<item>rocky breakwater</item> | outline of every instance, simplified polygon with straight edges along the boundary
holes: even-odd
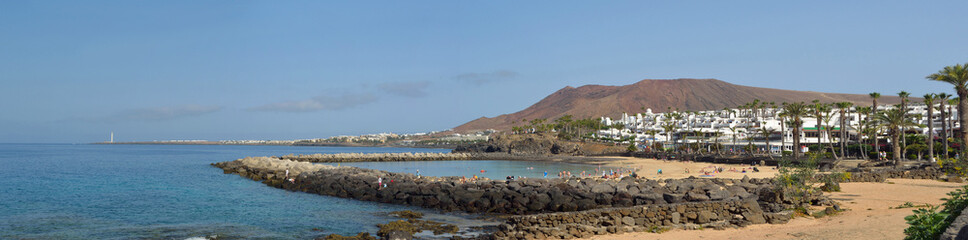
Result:
[[[212,164],[228,173],[237,174],[244,177],[263,182],[268,185],[285,189],[360,200],[417,206],[448,211],[461,211],[475,213],[526,214],[577,211],[613,207],[629,207],[638,205],[717,201],[756,200],[773,188],[769,179],[672,179],[660,181],[642,179],[624,178],[620,180],[607,180],[594,178],[544,179],[520,179],[511,181],[483,179],[476,180],[453,177],[419,177],[406,173],[397,173],[351,167],[334,167],[267,157],[256,157]],[[289,167],[291,180],[285,178],[285,171]],[[382,181],[387,187],[377,186]]]
[[[595,235],[611,234],[628,232],[663,231],[674,228],[689,229],[739,227],[754,224],[760,224],[767,223],[767,217],[771,213],[764,213],[755,200],[729,200],[727,201],[699,202],[648,205],[620,208],[610,208],[573,212],[512,216],[492,235],[497,239],[558,239],[583,238]]]

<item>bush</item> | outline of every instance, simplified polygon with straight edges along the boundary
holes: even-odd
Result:
[[[907,216],[905,219],[910,226],[904,230],[906,240],[917,240],[938,239],[941,235],[968,205],[968,186],[964,186],[963,188],[946,194],[951,198],[945,198],[944,209],[937,212],[938,206],[913,210],[914,215]]]
[[[800,162],[796,162],[785,160],[781,163],[781,167],[777,175],[774,179],[774,191],[784,201],[795,205],[799,205],[810,202],[808,197],[818,191],[813,185],[816,181],[816,164],[817,154],[810,154],[809,158]]]
[[[956,158],[940,158],[937,162],[939,168],[943,169],[946,173],[951,174],[957,175],[963,177],[968,177],[968,165],[966,161],[962,161]]]

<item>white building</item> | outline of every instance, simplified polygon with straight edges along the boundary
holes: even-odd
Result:
[[[598,136],[617,140],[632,138],[636,142],[643,145],[649,145],[654,142],[661,143],[667,148],[677,145],[700,142],[707,143],[720,142],[726,151],[739,151],[750,144],[755,145],[759,152],[767,149],[774,154],[783,151],[793,151],[793,128],[778,116],[783,111],[779,108],[766,108],[757,110],[737,109],[690,112],[653,113],[651,109],[634,115],[623,114],[620,119],[601,117],[601,122],[609,126],[619,124],[624,127],[620,129],[613,128],[596,132]],[[821,143],[840,143],[840,129],[845,130],[849,140],[856,141],[858,135],[857,128],[862,118],[866,120],[866,116],[859,116],[855,107],[845,109],[845,116],[840,116],[840,109],[835,108],[818,124],[816,117],[804,117],[799,138],[801,145]],[[928,121],[926,105],[909,102],[908,113],[913,121],[922,126],[906,128],[907,133],[927,134],[929,121],[933,124],[936,136],[941,133],[943,120],[939,111],[935,110],[933,115]],[[949,135],[958,127],[956,106],[945,105],[945,112],[951,122],[947,123]],[[878,111],[895,108],[893,105],[878,106]],[[769,136],[769,146],[763,134],[764,130],[772,132]],[[885,140],[887,132],[882,130],[878,135]],[[841,117],[845,118],[846,126],[841,126]],[[829,132],[817,130],[832,128]],[[673,130],[667,132],[667,127]]]

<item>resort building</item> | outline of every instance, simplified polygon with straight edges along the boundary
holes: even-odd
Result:
[[[633,141],[642,148],[661,145],[665,150],[697,143],[704,148],[709,148],[716,143],[723,145],[723,151],[742,152],[751,145],[755,152],[769,152],[775,154],[793,150],[794,137],[800,138],[801,148],[806,152],[806,146],[819,143],[838,145],[842,139],[849,143],[863,141],[870,144],[872,136],[877,136],[879,143],[890,142],[888,130],[868,123],[868,115],[859,113],[856,107],[845,108],[841,116],[841,109],[833,107],[821,113],[821,122],[815,117],[815,113],[802,119],[801,132],[799,136],[793,136],[794,132],[789,119],[781,118],[782,108],[776,108],[744,109],[728,109],[709,111],[675,111],[664,113],[654,113],[650,108],[643,113],[629,115],[625,113],[618,120],[603,116],[600,121],[611,128],[598,131],[596,137],[622,141]],[[909,134],[925,134],[929,131],[928,124],[932,124],[936,137],[941,136],[943,130],[947,132],[950,139],[959,127],[957,109],[954,105],[936,105],[932,116],[927,116],[927,105],[910,103],[907,109],[907,117],[918,126],[907,127],[904,131]],[[878,112],[895,108],[893,105],[882,105],[877,108]],[[943,118],[939,107],[945,108]]]

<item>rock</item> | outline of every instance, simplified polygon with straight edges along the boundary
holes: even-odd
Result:
[[[412,240],[413,238],[412,234],[409,233],[409,232],[397,230],[395,231],[391,231],[387,236],[385,239],[390,240]]]
[[[726,199],[732,197],[732,194],[728,191],[724,189],[713,189],[707,192],[709,199],[710,199],[714,201]]]
[[[947,181],[950,182],[959,183],[963,183],[964,181],[964,179],[959,176],[955,175],[948,175]]]
[[[622,223],[625,225],[630,226],[634,226],[635,224],[635,219],[631,217],[623,217],[622,219]]]
[[[837,209],[836,211],[833,207],[827,207],[824,209],[824,213],[827,215],[832,215],[837,213]]]
[[[678,212],[674,212],[671,214],[671,218],[672,224],[679,224],[681,220],[681,214]]]
[[[752,224],[761,224],[766,223],[766,220],[762,212],[763,211],[744,211],[742,214],[743,218],[747,220]]]
[[[683,196],[682,194],[664,193],[663,195],[663,199],[668,203],[679,203],[683,202]]]
[[[688,201],[692,202],[696,202],[707,201],[711,199],[707,196],[705,194],[693,191],[689,191],[691,192],[686,193],[685,199]]]
[[[615,188],[606,184],[598,183],[600,184],[595,185],[591,188],[591,192],[594,193],[598,194],[599,193],[613,193],[615,192]]]
[[[788,210],[784,211],[775,213],[764,213],[764,216],[769,224],[780,224],[788,222],[792,217],[794,213],[792,210]]]
[[[738,197],[741,199],[745,199],[749,197],[750,195],[746,190],[746,189],[740,186],[732,185],[734,186],[727,186],[725,191],[729,191],[731,195]]]
[[[711,218],[712,213],[708,211],[703,210],[705,211],[700,211],[696,219],[697,223],[702,224],[709,223],[712,218],[712,216]]]

